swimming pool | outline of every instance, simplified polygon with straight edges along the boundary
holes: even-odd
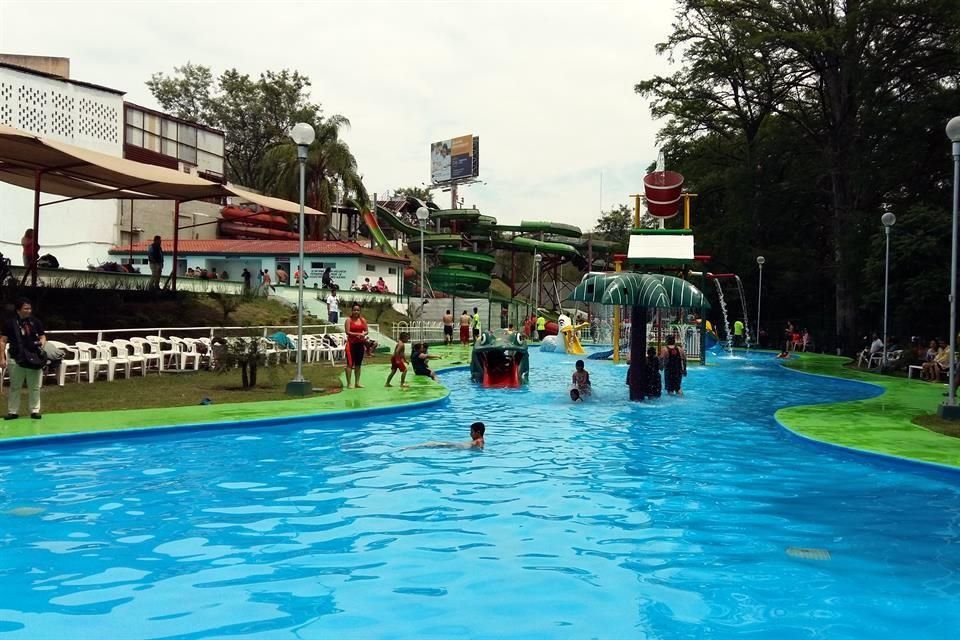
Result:
[[[946,638],[960,626],[960,488],[951,478],[875,465],[812,448],[783,433],[771,416],[782,405],[869,397],[879,390],[863,384],[796,374],[767,357],[715,360],[716,367],[691,367],[684,396],[639,405],[626,402],[625,368],[587,361],[600,397],[589,405],[572,405],[564,394],[574,358],[532,352],[531,389],[482,391],[470,383],[468,371],[449,371],[441,379],[452,390],[449,403],[406,413],[322,423],[45,444],[0,452],[0,628],[5,638],[653,638]],[[399,449],[426,440],[465,440],[474,419],[488,423],[486,451]]]

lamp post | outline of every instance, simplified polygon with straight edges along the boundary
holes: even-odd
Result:
[[[299,225],[298,229],[299,241],[298,314],[297,337],[297,370],[295,379],[287,383],[287,395],[305,396],[312,392],[312,383],[304,379],[302,366],[303,352],[303,308],[305,265],[304,256],[304,211],[305,189],[305,164],[307,157],[308,148],[315,138],[315,131],[310,124],[302,122],[297,124],[290,130],[290,136],[297,146],[297,154],[299,165]]]
[[[766,259],[762,256],[757,256],[756,261],[759,269],[758,284],[758,296],[757,313],[756,330],[757,344],[760,345],[760,323],[761,311],[762,289],[762,269]]]
[[[884,294],[883,339],[882,369],[885,369],[887,362],[887,339],[888,333],[887,329],[888,315],[888,302],[889,268],[890,236],[891,227],[895,224],[896,218],[894,214],[890,212],[886,212],[881,217],[881,221],[884,227],[886,248],[885,251],[885,273]]]
[[[940,415],[945,418],[960,419],[960,412],[957,408],[955,391],[956,341],[956,313],[958,233],[958,208],[960,208],[960,116],[956,116],[950,120],[946,126],[946,134],[952,145],[952,155],[954,162],[952,221],[951,283],[951,290],[949,298],[950,310],[950,338],[948,402],[941,406]]]
[[[416,215],[420,229],[420,245],[421,249],[420,272],[420,299],[421,301],[419,311],[420,337],[420,341],[424,342],[423,312],[426,301],[425,298],[425,271],[426,269],[424,239],[425,227],[428,221],[429,215],[429,210],[425,207],[421,206],[416,211]]]
[[[535,253],[534,258],[535,266],[534,264],[536,289],[534,298],[535,310],[539,316],[539,298],[541,286],[540,276],[541,278],[540,265],[543,258],[542,254]]]

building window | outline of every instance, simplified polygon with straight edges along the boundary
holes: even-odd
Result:
[[[367,272],[374,272],[377,270],[376,269],[375,265],[371,264],[367,264],[366,263],[365,268]]]
[[[388,270],[388,274],[391,275],[396,275],[397,273],[397,268],[393,267],[389,267]]]
[[[323,269],[327,268],[336,269],[336,263],[330,262],[311,262],[311,269]]]
[[[125,142],[130,145],[149,150],[198,168],[203,171],[218,175],[224,175],[223,136],[185,123],[179,123],[164,115],[147,112],[133,105],[126,105],[126,119]]]

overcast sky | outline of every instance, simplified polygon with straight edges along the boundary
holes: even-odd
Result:
[[[53,2],[0,0],[0,52],[70,57],[72,77],[126,91],[126,100],[157,107],[144,83],[156,70],[168,72],[188,61],[211,66],[215,73],[232,67],[253,75],[267,69],[295,68],[312,78],[312,97],[328,112],[346,115],[353,126],[345,133],[370,192],[429,182],[430,142],[472,133],[480,138],[480,184],[461,188],[463,202],[508,223],[526,220],[552,220],[592,228],[602,203],[604,209],[629,201],[628,194],[637,193],[645,167],[656,159],[655,130],[646,101],[632,92],[635,82],[664,71],[668,62],[654,53],[654,45],[668,35],[673,9],[672,0],[609,2],[242,2],[187,2],[132,0],[121,2]],[[436,193],[436,202],[449,207],[449,194]]]

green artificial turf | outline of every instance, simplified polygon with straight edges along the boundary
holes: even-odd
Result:
[[[848,359],[827,355],[800,353],[797,357],[785,362],[784,366],[807,373],[867,382],[883,387],[884,393],[874,398],[856,401],[807,406],[797,406],[780,409],[775,417],[789,429],[808,438],[842,446],[909,459],[956,467],[960,467],[960,439],[924,428],[913,422],[916,418],[934,413],[943,399],[944,385],[914,380],[890,377],[844,367]]]

